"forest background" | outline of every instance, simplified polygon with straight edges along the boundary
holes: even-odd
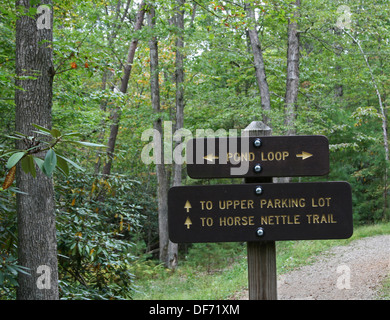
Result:
[[[134,288],[134,268],[146,268],[149,259],[158,259],[168,268],[175,270],[190,246],[178,246],[169,242],[166,227],[166,193],[171,185],[209,184],[238,182],[234,179],[194,181],[186,175],[185,165],[145,163],[140,155],[151,140],[141,139],[145,130],[154,128],[162,134],[184,128],[195,134],[197,129],[233,129],[242,130],[253,120],[264,120],[272,129],[273,135],[326,135],[330,143],[330,172],[326,177],[292,179],[299,181],[344,180],[352,185],[354,225],[371,224],[389,220],[387,119],[390,63],[390,18],[388,1],[208,1],[201,0],[121,1],[11,1],[0,0],[0,183],[0,295],[2,299],[22,298],[29,286],[35,286],[40,275],[45,275],[17,261],[25,252],[21,239],[31,232],[18,226],[18,199],[23,198],[24,192],[14,181],[16,166],[20,172],[33,177],[37,187],[41,182],[39,170],[53,181],[59,287],[52,297],[67,299],[79,297],[94,299],[130,299]],[[36,33],[42,28],[52,32],[52,40],[41,41],[53,56],[41,56],[42,62],[51,65],[52,91],[49,126],[45,126],[18,112],[23,81],[36,81],[40,74],[21,75],[18,71],[18,46],[23,35],[22,16],[37,24]],[[28,133],[16,130],[21,120],[36,129]],[[23,276],[34,278],[31,283],[19,281]],[[47,11],[38,9],[44,3]]]

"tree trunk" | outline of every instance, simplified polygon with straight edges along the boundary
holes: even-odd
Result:
[[[295,5],[293,19],[289,21],[288,26],[288,40],[287,63],[287,69],[285,103],[285,124],[287,128],[286,135],[291,136],[296,134],[295,122],[295,117],[297,105],[298,92],[299,84],[299,42],[298,27],[296,19],[298,18],[298,12],[300,5],[300,0],[296,0]]]
[[[120,114],[120,107],[116,107],[113,111],[111,118],[112,120],[112,124],[110,128],[110,133],[107,146],[107,161],[104,166],[102,172],[103,176],[107,178],[110,175],[113,161],[116,142],[117,137],[119,128]],[[136,50],[138,43],[138,39],[133,39],[130,45],[129,49],[126,63],[124,68],[124,72],[121,83],[120,91],[124,94],[127,92],[132,66]],[[144,19],[145,11],[145,1],[142,1],[139,7],[139,11],[137,15],[136,23],[134,29],[135,32],[140,30]]]
[[[183,52],[184,46],[184,6],[185,0],[177,0],[178,7],[175,22],[177,28],[179,33],[176,40],[176,52],[175,71],[176,93],[176,130],[179,130],[183,128],[184,120],[184,56]],[[175,269],[178,261],[178,245],[169,241],[168,244],[168,254],[167,258],[168,268]],[[173,186],[180,186],[182,183],[182,165],[175,162],[173,164]]]
[[[183,53],[184,43],[183,35],[184,29],[184,11],[183,6],[185,2],[184,0],[177,0],[178,5],[179,7],[176,15],[175,24],[177,28],[179,33],[176,40],[176,50],[175,54],[176,58],[175,63],[175,72],[176,94],[176,104],[175,102],[176,110],[176,130],[180,130],[183,126],[184,122],[184,86],[184,57]],[[174,162],[173,175],[173,186],[181,186],[182,165]]]
[[[351,34],[347,32],[347,33],[353,40],[358,46],[361,53],[366,63],[366,64],[371,76],[372,83],[375,89],[380,109],[382,121],[382,131],[384,148],[385,154],[385,159],[387,163],[389,160],[389,149],[388,145],[387,124],[387,118],[385,109],[383,105],[383,101],[376,80],[372,69],[367,56],[364,51],[359,41],[354,38]]]
[[[105,125],[106,121],[105,117],[103,117],[100,123],[99,134],[97,140],[98,143],[102,144],[103,142],[104,137],[105,133]],[[104,151],[98,150],[96,155],[96,159],[94,171],[95,175],[99,174],[102,160],[101,155]],[[102,78],[102,82],[101,89],[102,91],[106,90],[107,86],[107,81],[109,76],[109,72],[108,70],[104,70]],[[100,110],[104,112],[106,111],[107,107],[107,100],[103,98],[100,102]]]
[[[286,87],[285,98],[285,117],[286,135],[291,136],[296,134],[296,128],[295,124],[297,104],[299,84],[299,39],[297,19],[299,15],[300,0],[296,0],[295,4],[291,4],[294,6],[294,11],[293,18],[289,20],[288,26],[287,59]],[[280,183],[287,183],[291,182],[291,177],[282,177],[274,179]]]
[[[375,89],[380,109],[382,121],[382,127],[383,143],[385,154],[385,168],[384,181],[383,202],[384,200],[383,209],[383,217],[385,220],[387,206],[387,202],[388,176],[389,154],[388,138],[387,129],[387,118],[386,111],[383,104],[383,100],[378,87],[377,82],[372,69],[367,55],[364,51],[359,41],[349,32],[345,31],[345,32],[353,41],[358,47],[364,59],[371,76],[372,83]]]
[[[121,0],[118,0],[116,6],[115,15],[115,19],[110,33],[108,37],[108,43],[107,47],[109,48],[113,46],[114,39],[117,37],[118,32],[121,28],[123,24],[118,23],[118,19],[122,23],[127,15],[129,7],[131,0],[127,0],[126,6],[122,16],[120,11],[122,3]],[[107,83],[111,80],[112,76],[112,72],[106,68],[103,72],[101,90],[104,91],[107,87]],[[106,117],[104,116],[101,122],[99,133],[97,140],[98,143],[102,143],[105,134],[106,126]],[[100,172],[101,162],[101,155],[103,151],[97,151],[94,174],[96,175]],[[100,102],[100,110],[106,113],[107,105],[107,101],[104,97]],[[111,90],[113,90],[115,86],[111,86]]]
[[[168,228],[168,178],[164,162],[163,131],[161,117],[154,122],[154,128],[156,133],[154,137],[156,157],[156,163],[157,187],[158,209],[159,233],[159,237],[160,251],[159,255],[160,261],[164,262],[165,266],[168,267],[168,249],[169,245]],[[161,113],[160,104],[159,73],[158,66],[158,46],[156,37],[154,35],[149,42],[150,51],[151,97],[153,109],[156,114]],[[148,19],[148,23],[152,30],[155,28],[155,9],[152,5],[149,9]]]
[[[41,171],[37,169],[37,177],[33,178],[30,174],[25,174],[18,164],[17,171],[17,186],[23,194],[17,193],[18,241],[18,257],[20,265],[29,268],[30,275],[19,273],[18,281],[17,298],[21,300],[53,300],[59,298],[58,287],[58,273],[55,206],[54,191],[52,179],[46,177]],[[53,33],[52,26],[53,16],[51,11],[52,1],[45,0],[38,3],[42,5],[48,5],[42,15],[37,14],[35,19],[28,16],[29,9],[33,7],[28,0],[18,0],[16,6],[24,9],[16,22],[16,84],[17,88],[15,94],[16,116],[15,123],[16,131],[32,136],[34,136],[32,123],[48,128],[52,125],[51,111],[52,105],[52,87],[54,72],[52,57],[52,45]],[[17,143],[17,149],[24,149],[28,147],[22,140]],[[32,79],[22,78],[31,75]],[[43,157],[42,153],[37,155]]]
[[[265,67],[261,46],[259,41],[258,34],[256,28],[256,23],[255,14],[253,8],[250,3],[245,3],[245,9],[250,20],[254,27],[249,28],[248,31],[254,59],[255,74],[259,89],[261,98],[261,104],[263,112],[263,121],[266,125],[270,125],[269,113],[271,109],[269,88],[266,76]]]

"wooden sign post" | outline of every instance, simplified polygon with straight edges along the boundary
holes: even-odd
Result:
[[[266,241],[264,242],[247,242],[248,283],[249,300],[277,300],[277,277],[275,241]],[[254,136],[263,137],[271,136],[272,130],[262,122],[253,122],[245,128],[249,136],[254,137]],[[272,177],[264,178],[258,177],[260,178],[245,178],[246,182],[254,182],[258,183],[267,182],[272,182]]]
[[[253,122],[244,130],[242,138],[234,138],[195,139],[188,142],[193,149],[187,156],[187,170],[193,178],[212,177],[245,177],[245,183],[241,184],[172,187],[168,194],[168,224],[170,241],[178,243],[217,242],[247,242],[248,278],[249,300],[277,300],[277,281],[275,241],[288,240],[341,239],[350,238],[353,232],[352,211],[352,194],[350,185],[346,182],[273,183],[273,176],[322,175],[329,171],[329,157],[328,140],[323,136],[272,137],[270,128],[261,122]],[[238,146],[237,141],[245,143]],[[217,148],[217,141],[222,143]],[[234,158],[242,160],[237,163]]]

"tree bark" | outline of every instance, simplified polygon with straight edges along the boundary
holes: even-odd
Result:
[[[184,11],[183,6],[186,0],[177,0],[178,8],[176,16],[175,23],[179,33],[176,40],[175,65],[175,72],[176,94],[176,100],[175,104],[176,110],[176,130],[183,128],[184,120],[184,56],[183,54],[184,44],[183,34],[184,30]],[[173,173],[173,186],[181,186],[182,165],[174,162]]]
[[[168,232],[168,190],[169,186],[167,173],[165,168],[164,159],[163,128],[161,118],[158,118],[154,123],[155,134],[154,139],[155,145],[156,159],[157,192],[158,206],[159,236],[159,246],[160,250],[159,255],[159,259],[163,262],[166,267],[169,267],[168,254],[169,241]],[[151,96],[153,111],[158,114],[161,112],[160,103],[159,73],[158,64],[158,46],[157,39],[154,35],[149,42],[150,54],[150,71],[151,77],[150,81],[151,89]],[[149,9],[148,20],[148,24],[152,30],[155,28],[155,9],[152,5]]]
[[[300,0],[296,0],[295,5],[294,12],[292,21],[290,18],[288,25],[288,40],[287,63],[286,91],[285,96],[285,123],[287,130],[286,135],[290,136],[296,134],[295,122],[297,103],[299,83],[299,42],[298,25],[296,20],[298,17],[298,12],[300,5]]]
[[[347,31],[345,32],[353,41],[358,47],[365,61],[367,67],[370,73],[372,83],[375,89],[380,109],[382,121],[382,127],[383,143],[385,154],[385,167],[384,184],[383,199],[384,203],[383,208],[383,216],[385,219],[387,204],[388,175],[389,153],[388,139],[387,126],[387,118],[386,111],[383,104],[383,100],[378,87],[377,82],[370,64],[367,55],[364,51],[360,43],[352,34]]]
[[[285,100],[285,117],[286,135],[289,136],[296,135],[296,126],[295,124],[298,94],[299,84],[299,40],[298,25],[297,21],[299,14],[300,0],[295,0],[297,1],[293,4],[294,10],[293,18],[289,20],[288,24],[287,59],[286,85]],[[287,183],[291,182],[291,177],[282,177],[278,178],[274,178],[280,183]]]
[[[358,47],[364,59],[371,76],[372,83],[375,89],[376,94],[377,96],[381,114],[382,122],[382,131],[385,154],[385,158],[386,162],[389,161],[389,149],[388,145],[387,124],[387,119],[385,109],[383,105],[383,101],[372,69],[367,56],[362,47],[359,41],[353,37],[350,33],[346,32],[346,33],[354,42]]]
[[[107,161],[104,166],[102,172],[103,176],[107,178],[110,175],[111,171],[117,137],[119,128],[120,114],[120,107],[116,107],[113,111],[111,118],[112,120],[112,124],[110,127],[110,133],[107,145]],[[123,94],[127,94],[128,84],[132,68],[133,61],[138,43],[138,39],[133,39],[130,45],[122,79],[121,84],[120,90]],[[139,7],[139,11],[137,15],[136,23],[134,29],[135,32],[141,30],[144,18],[145,12],[145,1],[142,1]]]
[[[182,129],[184,124],[184,56],[183,52],[184,46],[184,6],[185,0],[177,0],[178,7],[175,22],[176,26],[179,31],[176,41],[175,75],[176,89],[176,130]],[[167,258],[168,268],[175,269],[178,262],[178,245],[168,240],[168,254]],[[182,183],[182,164],[174,162],[173,167],[173,186],[180,186]]]
[[[116,7],[114,23],[113,23],[111,31],[108,37],[108,43],[107,47],[109,48],[113,46],[114,39],[116,38],[118,32],[122,25],[119,23],[118,25],[118,21],[123,22],[128,12],[129,6],[131,0],[127,0],[126,7],[122,15],[120,11],[121,7],[121,0],[118,0]],[[107,84],[112,76],[112,73],[106,68],[103,72],[101,90],[103,91],[107,89]],[[98,143],[102,143],[105,134],[106,116],[102,118],[100,127],[99,134],[97,141]],[[100,149],[97,153],[97,158],[95,164],[95,168],[94,172],[96,176],[100,172],[101,162],[101,156],[102,152]],[[100,102],[100,110],[106,113],[107,105],[107,101],[104,97]]]
[[[54,300],[59,298],[58,287],[58,273],[55,206],[53,181],[38,170],[36,178],[24,173],[18,164],[17,171],[17,186],[23,194],[17,192],[18,242],[18,253],[19,265],[29,268],[30,275],[19,273],[18,280],[17,299],[24,300]],[[37,124],[50,129],[52,124],[51,112],[52,104],[52,87],[54,72],[52,54],[52,46],[53,34],[52,25],[53,17],[51,9],[44,13],[52,18],[45,20],[45,27],[38,27],[37,21],[39,15],[34,18],[28,16],[28,10],[33,7],[28,0],[18,0],[15,7],[24,9],[16,21],[16,84],[15,101],[16,113],[15,126],[17,131],[30,136],[34,136],[32,124]],[[29,146],[22,141],[17,141],[17,149],[25,149]],[[48,8],[52,8],[52,1],[45,0],[39,2],[39,5],[48,5]],[[36,155],[43,157],[42,153]],[[33,77],[28,79],[27,75]]]
[[[269,113],[271,109],[269,88],[266,76],[265,67],[262,51],[256,28],[256,23],[255,14],[253,9],[250,3],[245,3],[245,9],[250,20],[254,27],[249,28],[248,31],[254,59],[255,74],[259,89],[260,93],[262,110],[263,110],[263,121],[266,125],[270,125],[270,120]]]

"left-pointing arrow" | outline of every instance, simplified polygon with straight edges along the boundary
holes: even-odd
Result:
[[[186,219],[184,224],[187,226],[187,229],[190,229],[191,224],[192,226],[192,220],[191,222],[190,217],[186,217],[188,218]]]
[[[208,154],[207,156],[203,157],[205,160],[212,162],[214,162],[215,159],[219,159],[219,157],[212,154]]]
[[[186,210],[188,214],[189,211],[192,207],[189,201],[187,200],[184,207]]]

